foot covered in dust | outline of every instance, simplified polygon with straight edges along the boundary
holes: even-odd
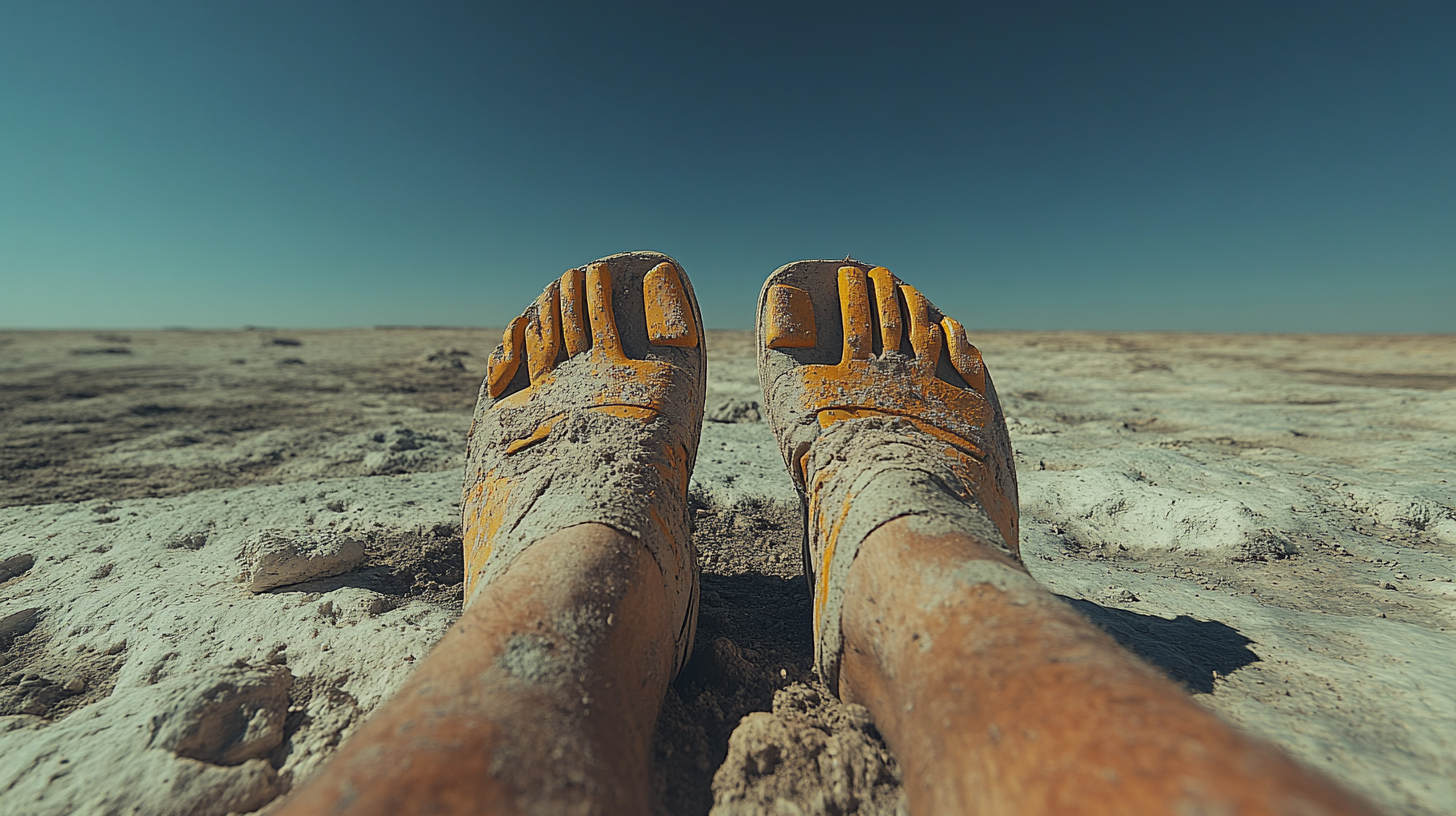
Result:
[[[829,688],[838,689],[844,585],[853,561],[867,535],[893,519],[912,515],[923,533],[959,532],[974,535],[1018,559],[1018,500],[1011,446],[995,390],[978,350],[968,342],[962,324],[940,313],[924,296],[882,267],[847,261],[800,261],[780,268],[765,283],[758,302],[757,341],[759,372],[768,418],[805,508],[805,571],[813,592],[817,667]]]
[[[512,323],[492,355],[468,436],[463,497],[466,598],[469,604],[483,587],[506,571],[525,549],[554,532],[586,523],[605,524],[641,542],[661,570],[678,621],[675,672],[691,651],[698,606],[698,566],[690,535],[686,495],[700,436],[706,390],[706,358],[699,310],[688,278],[674,260],[658,253],[634,252],[614,255],[562,274]]]

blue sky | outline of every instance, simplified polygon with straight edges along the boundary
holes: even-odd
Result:
[[[1370,2],[680,3],[19,2],[0,5],[0,327],[502,325],[561,270],[619,250],[652,248],[675,255],[692,275],[709,327],[748,328],[762,278],[789,260],[850,255],[890,267],[972,328],[1456,332],[1456,5],[1447,0]]]

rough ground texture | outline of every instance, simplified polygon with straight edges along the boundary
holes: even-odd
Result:
[[[313,332],[0,333],[0,813],[229,813],[261,809],[310,773],[394,690],[459,612],[461,583],[458,481],[465,433],[487,354],[500,332],[404,330]],[[1017,452],[1023,512],[1023,554],[1034,576],[1242,729],[1270,739],[1402,815],[1456,812],[1456,490],[1456,337],[1410,337],[973,333],[995,375]],[[703,438],[691,494],[704,573],[698,648],[664,704],[656,746],[660,813],[890,814],[902,809],[898,766],[862,709],[837,703],[813,679],[808,595],[800,571],[800,507],[760,412],[751,333],[708,332],[710,418]]]

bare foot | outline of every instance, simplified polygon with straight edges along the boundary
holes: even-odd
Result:
[[[640,813],[648,810],[650,739],[667,685],[690,652],[697,616],[698,568],[688,528],[686,494],[702,422],[706,371],[700,316],[686,274],[666,255],[640,252],[616,255],[566,273],[512,323],[491,361],[470,433],[463,496],[467,609],[396,696],[374,713],[316,778],[285,803],[280,813]]]
[[[682,627],[675,640],[675,672],[690,653],[696,617],[698,565],[691,543],[686,498],[700,434],[706,393],[706,355],[699,311],[688,279],[673,260],[657,253],[637,252],[613,256],[561,275],[506,331],[503,343],[493,352],[469,435],[463,493],[467,600],[507,568],[520,552],[550,532],[585,523],[603,523],[639,539],[653,556],[669,585]]]
[[[1017,557],[1018,513],[1016,480],[1009,439],[995,390],[978,350],[967,342],[962,324],[939,314],[921,294],[883,268],[835,261],[803,261],[780,268],[767,280],[759,300],[758,331],[759,370],[768,417],[806,510],[806,573],[813,587],[817,664],[832,689],[837,682],[844,580],[864,538],[885,522],[906,515],[917,516],[925,530],[973,532],[997,544],[1013,559]]]
[[[995,391],[978,351],[967,342],[962,327],[883,269],[850,262],[806,261],[778,269],[764,286],[758,317],[759,363],[767,413],[806,509],[806,569],[813,587],[817,662],[825,682],[845,699],[865,705],[902,763],[907,797],[912,813],[1118,814],[1129,813],[1349,814],[1374,812],[1332,781],[1296,764],[1274,746],[1239,735],[1034,582],[1019,560],[1017,491],[1010,442]]]

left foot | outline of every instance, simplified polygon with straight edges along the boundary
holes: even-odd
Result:
[[[651,737],[668,683],[691,650],[697,611],[698,570],[688,525],[686,494],[702,424],[706,365],[697,306],[683,271],[667,256],[640,252],[612,256],[564,274],[513,322],[491,360],[469,437],[463,499],[467,609],[392,699],[375,711],[320,773],[291,797],[279,814],[640,813],[649,809]]]
[[[639,540],[659,566],[680,625],[676,638],[674,672],[681,667],[691,650],[697,614],[698,568],[690,534],[686,496],[700,436],[706,391],[706,360],[700,313],[688,278],[672,258],[648,251],[614,255],[562,274],[507,328],[502,344],[492,353],[468,439],[463,497],[467,604],[533,543],[554,532],[580,524],[601,523]]]

